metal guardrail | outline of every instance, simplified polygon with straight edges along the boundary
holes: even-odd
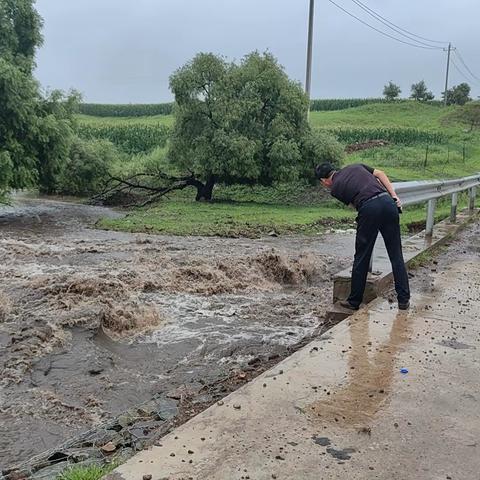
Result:
[[[475,207],[476,188],[480,185],[480,173],[472,176],[449,180],[425,181],[397,182],[393,184],[396,192],[404,206],[427,202],[427,212],[426,235],[431,236],[433,231],[436,202],[439,198],[451,195],[452,201],[450,219],[453,223],[456,219],[458,200],[458,193],[469,190],[469,210],[473,211]]]
[[[397,182],[393,183],[394,188],[403,205],[406,206],[427,202],[426,237],[431,237],[433,233],[436,203],[438,199],[446,196],[451,195],[451,204],[450,221],[455,222],[457,217],[458,193],[469,190],[469,210],[473,211],[475,207],[476,188],[480,185],[480,173],[472,176],[449,180],[416,181],[404,182]],[[370,261],[369,272],[373,271],[373,252]]]
[[[400,182],[394,183],[394,187],[401,200],[404,205],[418,204],[431,199],[436,199],[451,194],[460,192],[480,185],[480,174],[452,180],[428,181],[420,181]]]

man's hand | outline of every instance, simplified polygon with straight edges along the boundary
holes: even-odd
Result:
[[[399,209],[403,208],[402,207],[402,203],[400,199],[398,197],[394,196],[395,197],[392,197],[396,204]]]
[[[377,179],[386,189],[392,198],[397,202],[397,206],[401,209],[401,203],[399,204],[400,201],[397,196],[392,184],[387,176],[383,171],[376,169],[375,169],[373,173],[373,174]]]

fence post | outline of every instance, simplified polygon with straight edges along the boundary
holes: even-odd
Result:
[[[456,192],[452,194],[451,201],[450,223],[455,223],[456,221],[457,213],[458,197],[458,193]]]
[[[471,212],[474,210],[475,206],[476,188],[477,187],[473,187],[469,189],[469,211]]]
[[[426,231],[426,236],[430,238],[433,234],[434,221],[435,215],[436,199],[432,199],[428,201],[427,210]]]

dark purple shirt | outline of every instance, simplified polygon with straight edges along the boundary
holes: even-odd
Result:
[[[360,164],[354,164],[343,168],[334,174],[332,181],[331,195],[347,205],[352,204],[358,210],[362,203],[366,200],[374,196],[386,191],[373,174],[374,169],[366,165]]]

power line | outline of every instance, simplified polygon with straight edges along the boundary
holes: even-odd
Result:
[[[457,71],[463,78],[469,82],[473,81],[466,75],[464,71],[462,71],[458,65],[455,62],[453,58],[451,58],[451,61],[453,65]],[[477,80],[473,80],[478,84],[480,84]]]
[[[408,34],[431,43],[445,44],[449,43],[446,41],[442,41],[430,39],[416,34],[409,31],[401,27],[390,21],[363,3],[359,0],[352,0],[360,6],[367,10],[377,17],[383,20],[390,25],[397,28],[402,31]]]
[[[457,48],[455,52],[457,55],[462,64],[465,68],[470,74],[474,79],[480,82],[480,78],[477,77],[471,70],[467,65],[463,59],[462,55],[460,53]]]
[[[448,42],[443,42],[434,40],[430,40],[410,32],[402,28],[391,22],[364,4],[359,0],[350,0],[354,3],[367,13],[369,15],[392,30],[401,35],[409,39],[422,45],[438,49],[442,49],[442,47],[432,45],[423,41],[416,39],[419,38],[425,40],[432,43],[438,43],[442,44]]]
[[[424,46],[417,44],[411,43],[398,38],[383,31],[375,27],[361,19],[344,8],[332,0],[327,0],[348,15],[352,17],[361,23],[383,35],[399,42],[416,48],[420,48],[430,50],[436,50],[441,47],[428,46]]]

